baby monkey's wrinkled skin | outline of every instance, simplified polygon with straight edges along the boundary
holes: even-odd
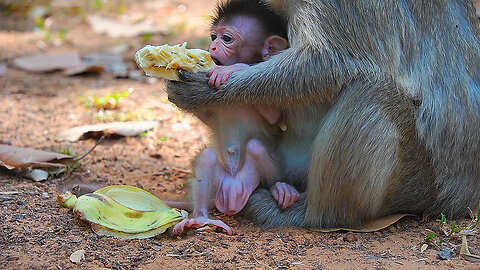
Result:
[[[197,157],[194,163],[194,177],[192,181],[193,217],[182,221],[173,228],[172,234],[178,234],[187,229],[199,228],[209,224],[223,229],[229,234],[233,234],[231,229],[223,221],[208,219],[208,209],[212,206],[211,199],[214,195],[214,204],[220,212],[230,215],[236,214],[242,210],[254,190],[261,184],[269,188],[271,193],[281,209],[286,209],[299,199],[299,192],[292,186],[281,181],[281,173],[278,162],[274,156],[278,139],[281,134],[279,123],[281,119],[281,113],[276,109],[261,105],[255,106],[239,106],[224,108],[197,113],[196,116],[212,130],[212,143],[211,148],[204,149]],[[267,33],[256,15],[242,13],[226,18],[221,18],[211,26],[211,43],[209,49],[212,58],[217,65],[207,72],[210,86],[218,88],[227,81],[230,75],[254,64],[265,60],[287,47],[288,43],[285,39],[277,35]]]

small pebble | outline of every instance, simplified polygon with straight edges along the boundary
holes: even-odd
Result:
[[[451,248],[444,246],[443,246],[441,251],[438,253],[438,257],[443,260],[446,260],[450,258],[455,257],[456,254],[455,254]]]

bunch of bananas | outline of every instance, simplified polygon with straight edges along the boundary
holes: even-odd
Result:
[[[155,236],[164,232],[170,227],[187,217],[188,213],[185,211],[172,208],[152,194],[144,190],[135,187],[124,185],[115,185],[102,188],[92,193],[86,194],[79,197],[68,191],[57,196],[58,201],[62,206],[73,209],[73,215],[83,221],[90,223],[92,229],[96,234],[112,236],[124,239],[142,239]]]

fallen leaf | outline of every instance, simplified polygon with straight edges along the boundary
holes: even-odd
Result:
[[[0,165],[5,167],[10,170],[17,168],[29,168],[27,167],[42,168],[57,167],[62,168],[67,166],[65,164],[73,161],[72,157],[67,155],[51,152],[27,148],[15,147],[16,146],[4,145],[0,144]]]
[[[395,215],[391,215],[384,217],[368,222],[367,222],[360,228],[333,228],[315,229],[311,229],[312,231],[325,232],[347,231],[356,232],[373,232],[381,230],[386,228],[391,225],[395,223],[404,217],[410,216],[414,216],[416,215],[408,214],[393,214]]]
[[[460,235],[468,236],[472,236],[476,235],[476,231],[468,229],[467,229],[460,231]]]
[[[468,246],[467,240],[465,235],[463,235],[462,238],[462,242],[460,252],[461,255],[470,255],[470,252]]]
[[[48,72],[56,70],[62,70],[81,67],[82,63],[79,54],[75,52],[66,52],[68,53],[46,54],[41,54],[19,57],[14,59],[13,64],[18,68],[29,71],[36,72]]]
[[[463,255],[462,255],[467,261],[471,262],[476,263],[480,262],[480,256],[471,254],[465,254]]]
[[[0,195],[16,195],[21,193],[18,191],[0,191]]]
[[[84,261],[85,255],[85,251],[82,249],[81,249],[74,252],[70,255],[70,261],[78,265],[80,264],[83,259]]]
[[[131,23],[114,20],[96,15],[91,15],[87,17],[87,21],[90,25],[94,32],[102,34],[106,34],[111,37],[132,37],[140,35],[144,33],[148,33],[155,34],[165,32],[157,26],[154,22],[150,20],[146,20],[139,22],[135,23]]]
[[[102,134],[115,134],[123,136],[135,136],[139,134],[156,128],[159,122],[156,121],[144,121],[140,122],[115,122],[103,124],[80,126],[72,128],[62,131],[57,135],[56,140],[59,141],[68,141],[72,142],[92,136]]]
[[[96,65],[88,66],[84,65],[82,66],[68,69],[63,72],[64,74],[68,76],[72,76],[86,74],[98,74],[103,72],[104,71],[104,67],[102,66],[94,66]]]
[[[64,71],[64,74],[70,76],[79,75],[89,73],[100,73],[104,71],[114,74],[117,77],[123,77],[127,76],[128,72],[128,67],[124,62],[123,57],[120,53],[110,52],[100,52],[98,53],[87,54],[82,56],[82,66],[80,67],[68,69]]]
[[[127,76],[128,72],[128,67],[125,63],[123,57],[121,53],[109,52],[100,52],[96,53],[87,54],[82,56],[82,61],[84,65],[91,66],[100,66],[104,68],[106,72],[112,73],[117,77],[123,77]]]
[[[424,244],[421,246],[420,253],[422,253],[427,249],[429,245],[428,244]]]
[[[466,236],[464,234],[462,237],[462,242],[461,246],[460,253],[467,261],[476,263],[480,262],[480,256],[471,254],[469,250],[469,249]]]

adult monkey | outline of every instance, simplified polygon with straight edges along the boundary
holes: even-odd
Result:
[[[233,104],[266,104],[284,111],[288,128],[280,142],[280,155],[287,161],[283,165],[288,183],[306,182],[306,190],[295,204],[281,212],[266,189],[256,189],[243,212],[261,226],[360,227],[366,221],[396,212],[423,213],[434,216],[443,213],[452,218],[467,214],[467,207],[477,208],[480,197],[480,53],[479,31],[472,2],[465,0],[389,0],[381,1],[359,0],[293,0],[288,1],[270,1],[288,17],[290,48],[267,61],[248,68],[233,75],[218,91],[208,88],[205,77],[185,74],[185,82],[169,83],[167,89],[171,101],[186,111],[197,112],[205,109]]]

